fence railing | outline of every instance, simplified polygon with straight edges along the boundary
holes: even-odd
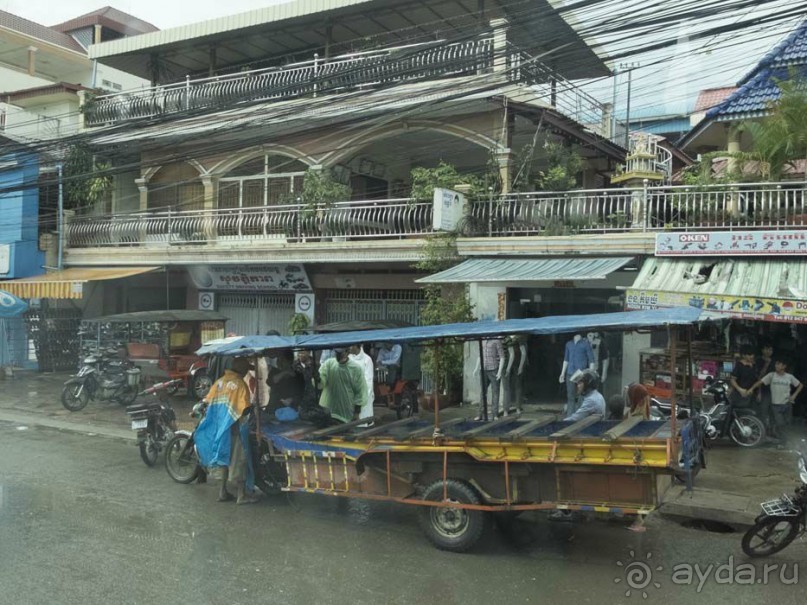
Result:
[[[520,193],[471,202],[457,228],[461,236],[500,237],[526,235],[551,236],[632,231],[759,229],[807,228],[807,190],[804,185],[764,183],[705,187],[647,187],[623,189]],[[114,246],[163,246],[263,240],[274,240],[292,243],[372,239],[395,239],[428,235],[434,232],[432,203],[401,199],[343,202],[315,209],[298,204],[249,208],[147,212],[74,218],[67,225],[67,246],[75,248]]]
[[[217,209],[194,211],[173,211],[143,212],[101,216],[77,217],[69,222],[66,229],[67,245],[74,248],[144,245],[187,245],[234,241],[275,240],[294,243],[301,242],[331,241],[343,239],[388,238],[398,239],[432,232],[432,203],[417,203],[407,199],[378,201],[340,202],[329,207],[313,208],[297,204],[249,208]]]
[[[336,93],[368,86],[480,73],[493,67],[494,53],[493,39],[489,36],[452,44],[433,42],[344,55],[326,60],[315,55],[312,60],[288,65],[200,79],[188,79],[184,82],[99,96],[86,103],[83,110],[85,125],[95,126],[133,119],[154,117],[211,108],[228,107],[238,103],[290,98],[323,93]]]

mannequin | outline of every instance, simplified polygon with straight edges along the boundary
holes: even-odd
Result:
[[[564,359],[559,380],[561,384],[565,382],[567,397],[565,411],[566,417],[570,416],[576,411],[577,405],[577,393],[576,385],[571,379],[577,372],[587,369],[596,370],[596,363],[592,349],[588,339],[582,337],[582,334],[575,334],[572,339],[565,344]]]
[[[487,339],[482,341],[483,359],[477,359],[474,375],[478,376],[481,368],[483,372],[483,387],[486,391],[490,386],[490,394],[487,398],[488,409],[480,412],[476,419],[481,420],[486,415],[488,420],[493,420],[499,415],[500,390],[506,362],[504,347],[501,339]]]
[[[505,415],[509,413],[510,403],[514,404],[517,412],[522,412],[523,404],[523,392],[524,370],[527,363],[527,349],[526,338],[522,336],[515,336],[507,340],[507,364],[505,372],[506,379],[505,382]]]
[[[598,332],[589,332],[586,337],[591,345],[595,360],[595,368],[598,372],[603,390],[607,378],[610,359],[610,353],[606,342]]]

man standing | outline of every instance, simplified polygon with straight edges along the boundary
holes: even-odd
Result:
[[[320,366],[320,379],[322,390],[320,401],[320,406],[329,410],[332,418],[339,422],[347,423],[358,418],[365,399],[366,385],[362,369],[357,363],[350,360],[347,349],[342,348],[334,349],[335,355]]]
[[[205,400],[208,406],[205,416],[195,432],[194,437],[202,466],[206,468],[223,468],[222,481],[218,500],[223,502],[236,499],[227,489],[228,480],[236,486],[237,500],[237,504],[249,504],[258,500],[251,490],[253,479],[249,462],[248,419],[247,411],[251,408],[250,393],[244,378],[253,367],[245,357],[233,359],[231,368],[224,371],[223,375],[214,383]]]
[[[381,347],[377,355],[377,361],[380,367],[386,369],[386,381],[389,386],[394,386],[398,379],[400,374],[400,368],[402,352],[402,347],[398,344],[385,343],[381,343]]]
[[[363,351],[363,345],[357,344],[350,347],[350,360],[358,364],[362,369],[366,385],[365,402],[361,409],[360,418],[373,418],[374,390],[374,366],[372,358]],[[373,423],[370,423],[362,426],[369,426]]]

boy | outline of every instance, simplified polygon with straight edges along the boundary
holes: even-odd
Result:
[[[774,363],[775,371],[767,374],[754,384],[751,390],[754,390],[762,385],[770,386],[774,425],[774,437],[784,444],[786,440],[786,434],[787,426],[792,422],[792,406],[796,398],[804,387],[793,375],[786,372],[788,366],[784,360],[779,359]],[[795,392],[792,392],[792,387],[796,388]]]
[[[740,360],[735,366],[730,379],[730,383],[734,390],[733,401],[734,405],[738,407],[752,407],[751,402],[751,397],[755,384],[758,379],[755,367],[754,351],[751,347],[743,346],[740,350]]]

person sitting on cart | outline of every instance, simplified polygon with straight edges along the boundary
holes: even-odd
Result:
[[[386,383],[390,386],[394,386],[399,379],[400,373],[402,350],[401,345],[384,342],[380,346],[376,360],[379,366],[386,370]]]
[[[277,357],[277,368],[270,372],[267,382],[270,388],[268,409],[273,412],[282,407],[293,407],[297,409],[300,405],[304,389],[304,379],[294,370],[294,353],[290,350],[283,350]]]
[[[251,407],[250,392],[243,378],[253,369],[248,359],[242,357],[233,359],[231,366],[213,385],[205,399],[208,405],[205,415],[195,433],[195,441],[202,466],[206,468],[223,468],[222,481],[218,500],[222,502],[236,500],[238,504],[256,503],[257,499],[252,490],[254,480],[250,463],[248,413]],[[235,485],[237,497],[227,490],[228,481]]]
[[[603,396],[597,389],[599,381],[597,373],[593,370],[587,369],[572,377],[572,380],[575,384],[581,402],[579,407],[576,412],[564,419],[564,421],[576,422],[589,416],[598,415],[604,418],[606,411],[606,404]]]
[[[320,366],[319,374],[322,391],[320,402],[320,406],[329,410],[332,420],[338,422],[347,423],[359,418],[360,411],[365,401],[366,386],[362,369],[357,363],[349,359],[348,349],[342,348],[336,348],[334,356]]]

